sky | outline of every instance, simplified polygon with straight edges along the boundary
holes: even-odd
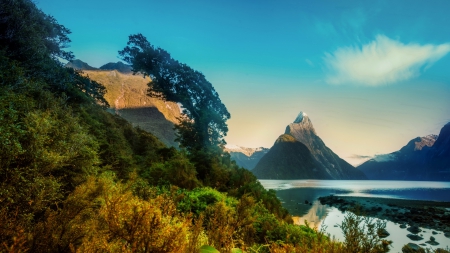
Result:
[[[251,0],[127,0],[35,0],[36,5],[44,12],[55,17],[58,22],[71,30],[70,50],[80,59],[95,67],[120,60],[117,52],[125,47],[130,34],[142,33],[154,45],[165,49],[176,59],[203,73],[215,88],[231,115],[226,142],[246,147],[271,147],[279,135],[283,134],[287,125],[293,122],[300,111],[307,112],[318,134],[329,148],[354,166],[375,155],[395,152],[415,137],[438,133],[450,119],[450,28],[450,0],[430,1],[409,0],[387,1],[355,1]]]

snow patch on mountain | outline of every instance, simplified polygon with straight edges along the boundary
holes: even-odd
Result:
[[[248,148],[232,144],[226,144],[225,147],[225,151],[230,153],[233,152],[239,152],[249,157],[253,155],[256,151],[257,152],[268,150],[268,148],[261,147],[255,148]]]
[[[293,123],[301,123],[304,117],[307,117],[307,114],[302,111],[301,111]]]

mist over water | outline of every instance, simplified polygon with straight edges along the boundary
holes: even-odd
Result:
[[[319,228],[322,226],[326,226],[326,232],[340,241],[344,240],[340,226],[345,215],[346,214],[333,207],[321,205],[317,198],[330,195],[402,199],[450,202],[450,182],[412,181],[381,181],[359,180],[259,180],[266,189],[273,189],[277,191],[277,196],[281,200],[283,205],[293,216],[297,216],[294,221],[298,224],[304,224],[305,219],[311,226]],[[441,244],[437,246],[426,245],[421,247],[434,248],[432,249],[450,247],[450,238],[446,238],[443,233],[438,231],[440,234],[433,235],[431,229],[423,229],[422,236],[425,240],[417,241],[412,241],[405,236],[409,233],[406,229],[401,229],[397,223],[387,221],[387,230],[391,235],[385,239],[393,241],[391,252],[401,252],[401,247],[410,242],[419,244],[429,240],[431,235]]]

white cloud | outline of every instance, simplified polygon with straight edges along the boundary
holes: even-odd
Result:
[[[354,84],[370,86],[378,86],[405,80],[418,76],[422,69],[426,68],[450,52],[450,43],[438,45],[426,44],[428,45],[413,44],[415,43],[405,44],[382,35],[378,35],[375,40],[361,47],[350,47],[340,48],[333,53],[326,53],[324,60],[328,68],[327,78],[326,81],[331,84]]]

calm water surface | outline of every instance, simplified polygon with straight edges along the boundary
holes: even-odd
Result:
[[[389,198],[440,201],[450,202],[450,182],[408,181],[381,181],[359,180],[260,180],[261,184],[267,189],[273,189],[277,191],[277,196],[292,215],[301,217],[296,221],[303,224],[305,220],[316,227],[326,226],[326,231],[331,235],[342,241],[343,237],[341,230],[336,225],[340,225],[345,215],[336,208],[322,205],[317,200],[318,197],[331,195],[371,197],[382,198]],[[409,232],[405,229],[399,228],[399,224],[387,221],[387,230],[391,235],[385,239],[394,241],[391,252],[401,252],[401,247],[405,244],[412,242],[418,244],[427,242],[432,234],[432,230],[424,229],[426,231],[420,233],[425,240],[413,242],[406,236]],[[430,249],[450,247],[450,238],[446,238],[440,230],[438,235],[433,235],[440,244],[437,246],[426,246]],[[305,200],[313,204],[305,204]]]

